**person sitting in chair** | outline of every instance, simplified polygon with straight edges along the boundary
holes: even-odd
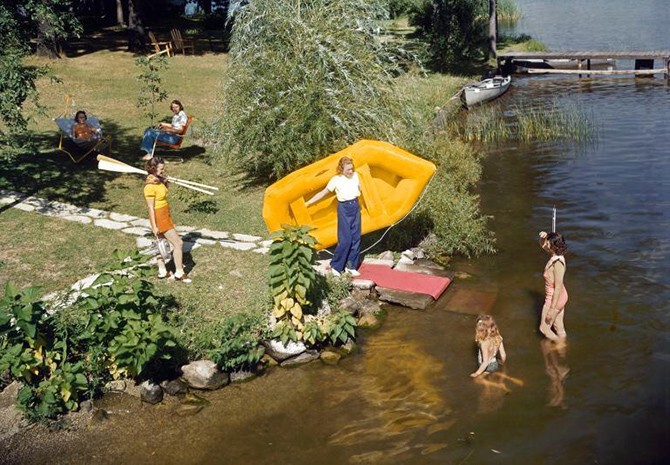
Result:
[[[176,144],[179,140],[179,136],[187,123],[188,119],[183,106],[179,100],[172,100],[170,107],[173,114],[171,123],[159,123],[156,128],[149,128],[145,130],[140,148],[147,153],[141,158],[144,160],[150,160],[153,156],[154,147],[157,140],[169,144]]]
[[[94,141],[100,139],[101,135],[101,131],[100,128],[97,128],[87,122],[87,114],[83,111],[77,111],[75,118],[75,123],[73,127],[73,136],[75,140],[84,141]]]

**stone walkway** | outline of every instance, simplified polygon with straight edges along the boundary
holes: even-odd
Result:
[[[56,201],[51,201],[11,191],[0,189],[0,205],[7,205],[17,209],[84,224],[91,224],[95,226],[136,236],[137,247],[141,250],[152,248],[155,244],[148,219],[90,208],[79,207]],[[258,236],[205,229],[199,229],[188,226],[177,226],[176,229],[180,234],[184,242],[184,251],[188,252],[202,245],[213,245],[218,244],[225,248],[264,254],[268,252],[271,241]]]

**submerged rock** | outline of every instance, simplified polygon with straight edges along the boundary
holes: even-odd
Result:
[[[325,350],[321,352],[320,357],[321,361],[325,364],[330,365],[337,365],[340,359],[341,359],[341,355],[339,353],[329,350]]]
[[[181,367],[183,373],[182,378],[190,387],[197,389],[215,390],[228,384],[230,380],[228,373],[221,372],[218,367],[213,361],[207,360],[197,360]]]
[[[242,382],[253,378],[257,375],[253,372],[248,370],[238,370],[230,373],[230,377],[231,383]]]
[[[282,362],[281,365],[283,367],[288,367],[300,365],[308,363],[319,358],[319,354],[318,351],[312,350],[308,350],[295,357],[290,358]]]
[[[378,286],[376,289],[379,294],[379,299],[386,302],[397,304],[410,308],[424,310],[435,301],[433,299],[430,295],[411,292],[385,288]]]

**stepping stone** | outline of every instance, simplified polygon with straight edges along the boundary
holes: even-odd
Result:
[[[129,222],[140,219],[134,216],[112,212],[111,214],[110,212],[109,218],[114,221],[123,222]]]
[[[473,315],[492,313],[493,306],[497,298],[497,291],[493,292],[488,292],[471,289],[459,288],[457,287],[447,294],[444,306],[445,310],[459,313],[463,313]]]
[[[248,235],[244,234],[234,233],[235,234],[232,234],[233,238],[239,241],[248,242],[257,242],[261,240],[263,238],[256,236]]]
[[[222,231],[216,231],[205,229],[197,229],[199,230],[192,231],[192,235],[200,235],[204,237],[215,239],[228,239],[230,233]]]
[[[136,240],[136,245],[138,249],[142,249],[144,248],[151,247],[154,245],[154,241],[152,239],[144,237],[138,237]]]
[[[81,215],[66,215],[60,217],[66,220],[77,222],[83,224],[89,224],[93,221],[90,217]]]
[[[140,226],[148,228],[150,228],[150,223],[148,219],[137,219],[132,221],[129,223],[133,226]],[[176,229],[179,230],[179,228]]]
[[[113,221],[106,219],[96,219],[93,223],[97,226],[112,230],[120,230],[128,227],[128,223],[122,223]]]
[[[176,226],[176,228],[175,228],[177,232],[186,233],[193,231],[197,228],[189,226],[188,226]],[[147,226],[150,227],[148,220],[144,220],[147,221]]]
[[[33,212],[35,211],[35,207],[31,205],[23,203],[18,203],[13,207],[20,210],[29,212]]]
[[[265,254],[269,252],[269,248],[267,247],[260,247],[262,248],[253,249],[252,252],[260,254]]]
[[[93,218],[105,218],[108,216],[107,212],[101,210],[90,208],[82,208],[77,211],[77,213],[82,214],[84,214]]]
[[[149,228],[141,227],[130,227],[132,228],[127,228],[122,230],[122,232],[139,236],[144,236],[148,234],[151,234],[151,230]]]
[[[204,238],[191,236],[191,239],[194,239],[194,243],[195,242],[202,245],[212,245],[216,244],[217,241],[216,241],[212,239],[206,239]]]
[[[262,247],[266,247],[269,248],[273,242],[273,240],[263,240],[265,241],[261,241],[260,244]]]
[[[256,244],[250,243],[237,242],[229,241],[220,241],[221,247],[228,248],[238,250],[246,251],[257,248]]]

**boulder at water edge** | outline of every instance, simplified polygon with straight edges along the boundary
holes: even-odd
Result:
[[[182,373],[182,378],[191,388],[200,389],[215,390],[228,384],[230,380],[228,373],[221,372],[218,367],[213,361],[205,360],[197,360],[181,367]]]

